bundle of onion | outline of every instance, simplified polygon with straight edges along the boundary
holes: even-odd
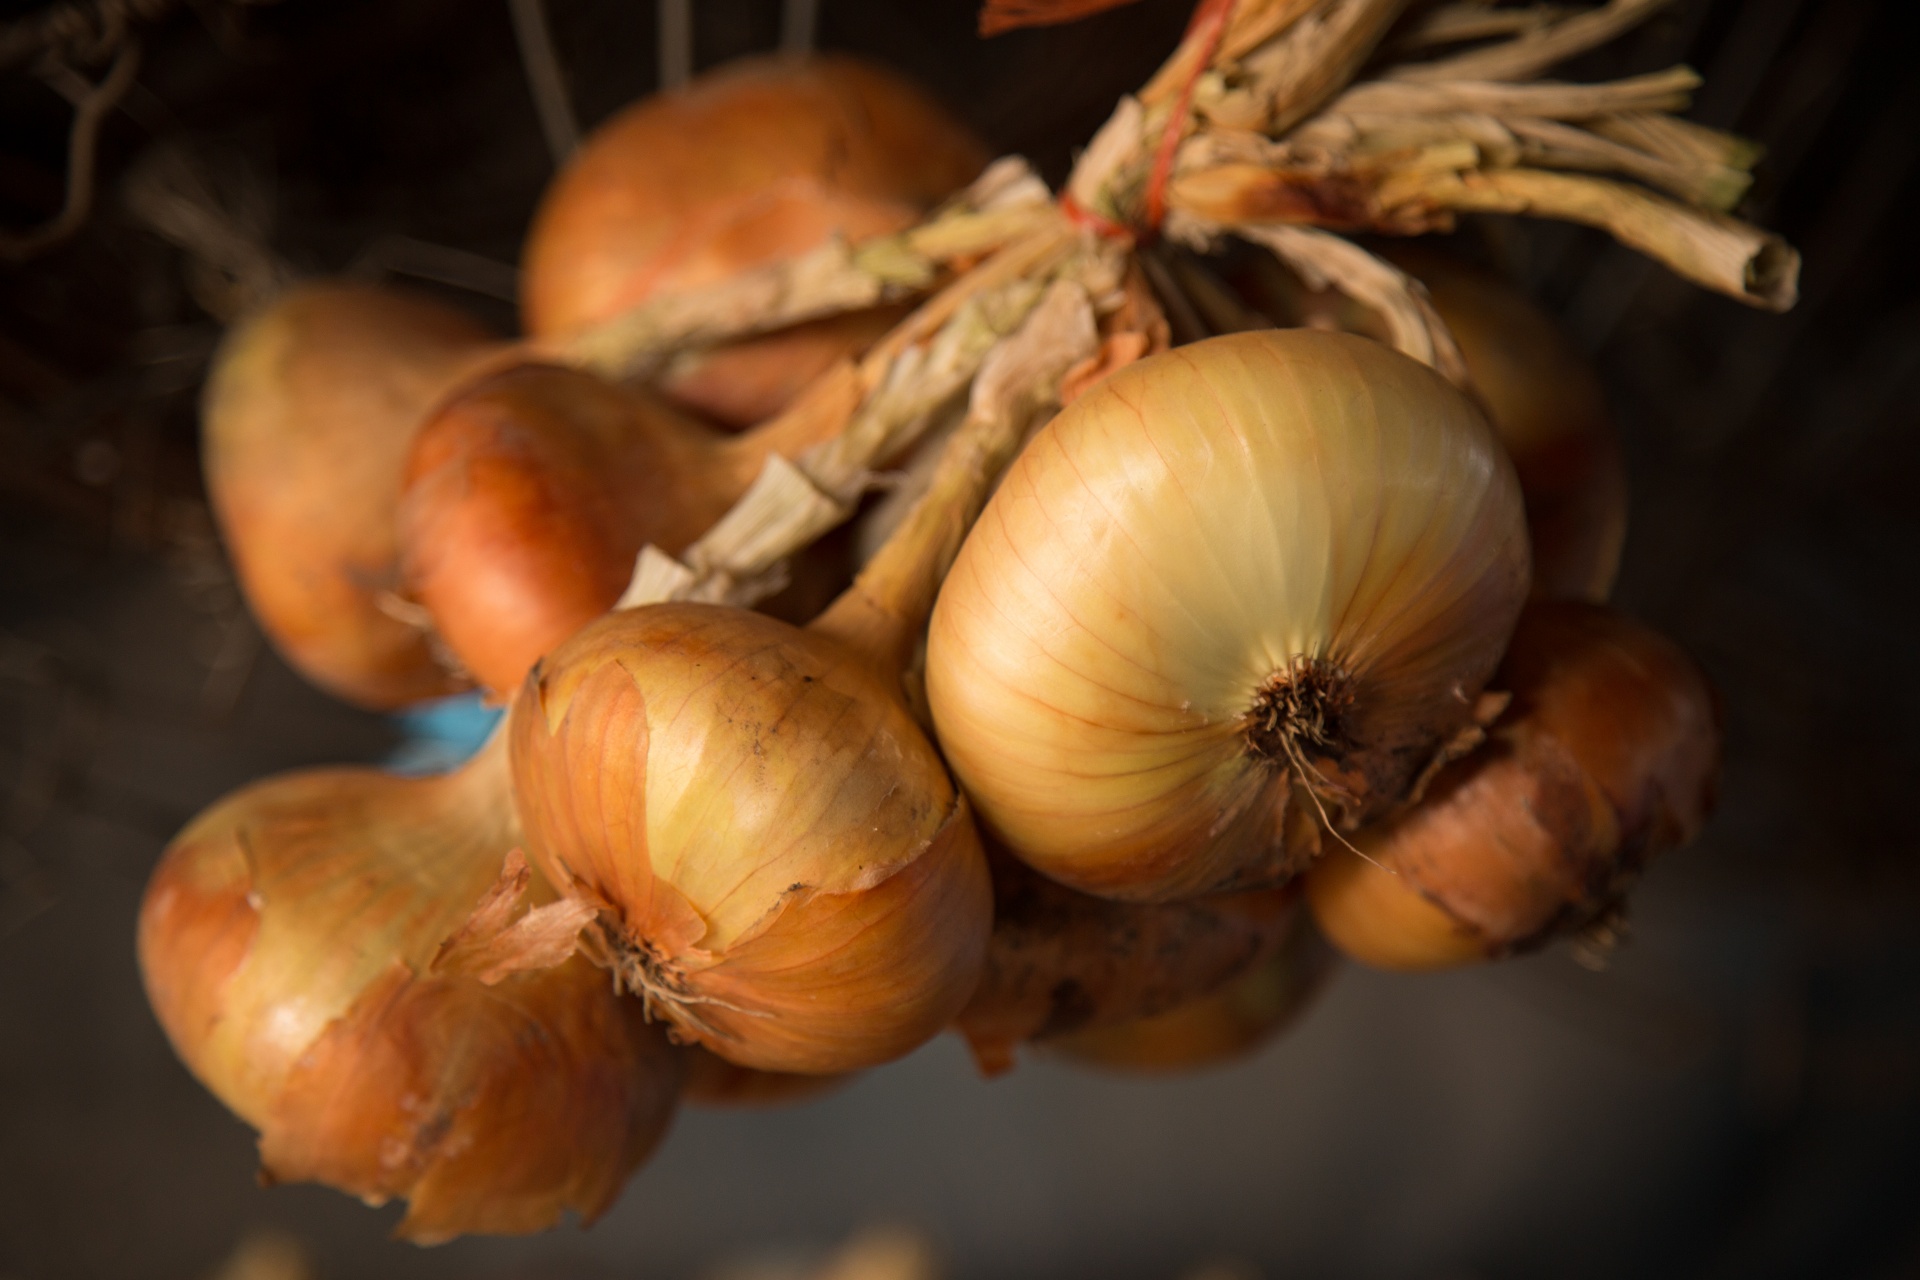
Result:
[[[464,1232],[513,1233],[547,1228],[568,1208],[588,1218],[604,1210],[668,1125],[678,1087],[680,1064],[638,1004],[612,993],[602,974],[571,953],[579,915],[564,903],[522,910],[532,885],[520,859],[502,743],[497,741],[458,773],[414,780],[346,767],[289,774],[238,790],[200,815],[169,846],[148,887],[140,915],[139,957],[150,1000],[173,1045],[196,1077],[259,1132],[263,1175],[274,1181],[321,1180],[376,1204],[400,1195],[410,1202],[400,1233],[425,1242]]]
[[[592,934],[616,976],[680,1033],[734,1063],[763,1070],[822,1073],[859,1069],[905,1054],[950,1022],[976,985],[990,932],[991,891],[977,833],[933,746],[905,705],[902,679],[936,587],[988,485],[1067,366],[1093,349],[1093,322],[1083,292],[1061,283],[1016,337],[1035,338],[1037,324],[1069,328],[1065,343],[1008,340],[975,380],[971,407],[923,501],[844,595],[806,630],[738,608],[670,602],[612,613],[573,638],[531,672],[512,709],[513,773],[530,849],[557,885],[598,911]]]
[[[446,646],[483,687],[504,695],[514,691],[535,661],[612,607],[631,577],[637,553],[648,543],[675,554],[700,535],[745,492],[771,454],[792,455],[841,424],[833,409],[836,379],[783,415],[742,436],[726,437],[694,422],[641,389],[614,384],[592,373],[526,359],[478,378],[441,403],[421,424],[407,460],[399,523],[407,590],[426,608]]]
[[[993,851],[994,916],[992,937],[981,982],[956,1023],[983,1073],[994,1076],[1012,1068],[1020,1043],[1059,1044],[1081,1033],[1139,1024],[1238,984],[1295,933],[1302,913],[1292,890],[1257,890],[1169,904],[1116,903],[1086,895],[1050,882],[1004,854]]]
[[[1050,877],[1097,896],[1162,901],[1276,883],[1302,868],[1318,849],[1318,817],[1357,826],[1398,803],[1439,750],[1474,724],[1477,696],[1503,650],[1527,590],[1527,549],[1513,469],[1475,407],[1431,370],[1362,337],[1288,329],[1226,336],[1157,355],[1116,373],[1053,420],[1016,461],[962,551],[933,612],[926,687],[943,751],[986,823],[1015,855]]]
[[[1308,896],[1321,929],[1344,953],[1370,964],[1399,970],[1447,967],[1525,950],[1596,920],[1610,910],[1650,857],[1694,837],[1712,803],[1720,746],[1713,695],[1702,673],[1674,644],[1642,625],[1596,605],[1539,602],[1524,613],[1496,682],[1514,698],[1483,749],[1444,768],[1419,806],[1356,838],[1365,858],[1337,849],[1308,875]]]
[[[1433,249],[1395,244],[1383,255],[1420,281],[1459,347],[1473,389],[1514,464],[1523,494],[1532,553],[1532,597],[1538,599],[1581,599],[1604,603],[1615,581],[1627,529],[1627,489],[1620,443],[1595,372],[1554,318],[1498,277]],[[1384,340],[1387,336],[1379,316],[1338,292],[1312,292],[1269,258],[1262,258],[1248,282],[1262,308],[1283,322],[1344,329]]]
[[[841,56],[810,59],[754,59],[711,72],[685,88],[640,101],[601,126],[550,188],[538,211],[523,258],[523,314],[531,335],[566,335],[609,318],[657,294],[698,288],[772,261],[796,258],[836,236],[853,241],[902,229],[979,172],[988,157],[982,145],[918,88],[886,71]],[[776,412],[837,359],[877,338],[897,315],[888,311],[850,313],[737,344],[670,373],[665,385],[676,398],[731,425],[757,422]]]
[[[231,329],[215,359],[203,400],[203,458],[208,494],[247,599],[268,636],[297,670],[331,693],[365,706],[391,707],[455,691],[465,683],[438,660],[428,633],[392,595],[399,583],[395,517],[403,464],[415,425],[431,403],[493,355],[501,346],[482,327],[451,308],[405,293],[359,284],[316,282],[293,287]]]
[[[1333,953],[1319,936],[1303,906],[1290,917],[1276,941],[1255,965],[1213,992],[1156,1015],[1110,1026],[1091,1026],[1058,1037],[1047,1046],[1073,1060],[1112,1070],[1147,1073],[1182,1072],[1225,1064],[1248,1055],[1291,1026],[1322,989],[1332,970]]]

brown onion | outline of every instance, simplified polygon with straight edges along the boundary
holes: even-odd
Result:
[[[551,186],[538,211],[523,257],[523,313],[529,333],[543,337],[576,333],[656,295],[708,286],[751,267],[800,256],[836,235],[852,240],[899,231],[976,175],[988,159],[983,147],[917,87],[885,70],[841,56],[806,59],[752,59],[709,72],[688,86],[637,102],[600,127]],[[734,345],[667,377],[667,388],[677,399],[732,425],[757,422],[776,412],[834,361],[876,340],[893,317],[883,312],[835,317]]]
[[[1249,1055],[1292,1025],[1321,991],[1332,968],[1333,952],[1318,935],[1302,903],[1268,951],[1249,969],[1212,992],[1158,1014],[1114,1025],[1086,1027],[1051,1040],[1047,1047],[1073,1060],[1115,1071],[1154,1074],[1189,1071],[1222,1065]]]
[[[410,1201],[400,1234],[426,1242],[464,1232],[517,1233],[551,1226],[567,1208],[589,1218],[604,1210],[668,1125],[681,1069],[662,1036],[583,959],[567,959],[580,924],[563,903],[522,913],[529,871],[502,867],[519,836],[505,779],[503,744],[496,742],[462,770],[438,778],[405,778],[350,767],[292,773],[241,789],[200,814],[169,846],[148,887],[140,915],[139,957],[150,1000],[177,1053],[219,1099],[259,1131],[263,1176],[274,1181],[321,1180],[376,1204],[400,1195]]]
[[[363,706],[391,707],[456,691],[465,683],[442,665],[420,625],[400,618],[386,599],[399,585],[395,520],[403,464],[416,422],[434,400],[501,346],[477,323],[452,309],[406,293],[364,285],[330,282],[295,286],[230,330],[214,362],[203,399],[203,458],[208,494],[247,599],[266,633],[293,666],[324,689]]]
[[[976,982],[989,928],[990,891],[977,835],[934,750],[905,707],[881,656],[820,628],[802,630],[744,609],[668,603],[612,613],[564,645],[532,672],[512,712],[513,767],[530,849],[555,881],[598,909],[602,936],[616,974],[687,1038],[738,1064],[770,1071],[832,1073],[874,1065],[909,1052],[951,1020]]]
[[[1482,749],[1442,769],[1418,806],[1355,840],[1369,860],[1336,848],[1308,875],[1308,896],[1321,929],[1346,955],[1394,970],[1435,968],[1527,950],[1593,921],[1614,907],[1650,857],[1694,838],[1711,808],[1721,752],[1715,702],[1704,676],[1677,646],[1642,624],[1596,605],[1536,602],[1525,612],[1495,683],[1514,698]]]
[[[956,1023],[984,1074],[997,1075],[1013,1067],[1017,1046],[1031,1042],[1051,1043],[1084,1031],[1129,1025],[1185,1006],[1233,983],[1275,950],[1296,929],[1300,914],[1297,894],[1290,890],[1258,890],[1171,904],[1116,904],[1050,882],[1003,853],[992,861],[995,906],[992,938],[980,984]]]
[[[834,415],[808,413],[805,404],[745,435],[724,437],[692,421],[641,389],[614,384],[588,372],[528,361],[497,369],[445,400],[421,425],[407,461],[400,524],[407,589],[426,607],[447,647],[483,687],[505,696],[515,690],[535,661],[612,607],[630,580],[638,552],[649,543],[675,554],[700,535],[744,493],[772,453],[792,454],[838,424]]]

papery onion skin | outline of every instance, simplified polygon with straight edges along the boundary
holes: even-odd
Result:
[[[1431,299],[1459,345],[1475,390],[1514,462],[1524,496],[1533,557],[1532,594],[1537,599],[1575,599],[1604,604],[1617,578],[1627,530],[1628,502],[1626,473],[1619,440],[1597,374],[1555,319],[1501,279],[1431,250],[1395,246],[1388,256],[1427,286]]]
[[[1286,930],[1255,964],[1214,991],[1160,1013],[1130,1022],[1082,1028],[1048,1041],[1046,1048],[1069,1060],[1116,1072],[1153,1075],[1189,1072],[1223,1066],[1245,1058],[1294,1025],[1324,987],[1333,969],[1334,953],[1314,929],[1304,904],[1295,899],[1296,910]]]
[[[320,1180],[375,1203],[401,1195],[410,1201],[400,1234],[426,1243],[464,1232],[517,1233],[550,1227],[568,1208],[590,1218],[606,1208],[667,1127],[678,1089],[680,1065],[637,1003],[616,997],[600,972],[580,959],[494,981],[434,966],[435,953],[493,882],[515,834],[497,750],[489,762],[447,778],[405,779],[362,769],[314,770],[275,778],[237,791],[199,816],[169,845],[143,899],[138,940],[142,972],[154,1011],[185,1064],[224,1103],[260,1132],[263,1176],[274,1181]]]
[[[875,666],[835,641],[744,610],[693,604],[664,604],[617,612],[591,625],[531,672],[513,708],[512,765],[529,850],[556,885],[603,907],[601,924],[626,981],[642,987],[679,1034],[744,1067],[816,1074],[858,1069],[902,1056],[950,1022],[976,984],[987,944],[992,893],[977,834],[936,753]]]
[[[1268,955],[1295,929],[1302,912],[1293,890],[1257,890],[1169,904],[1118,903],[1085,895],[1047,880],[1003,853],[991,859],[995,899],[994,930],[980,984],[956,1023],[984,1074],[996,1075],[1012,1068],[1019,1045],[1049,1042],[1087,1030],[1132,1024],[1190,1003],[1234,982]]]
[[[502,346],[485,328],[451,308],[399,291],[349,283],[313,282],[292,288],[230,330],[216,357],[202,398],[203,459],[208,495],[249,604],[274,645],[298,671],[325,690],[364,707],[389,708],[457,691],[465,683],[439,663],[425,632],[381,608],[381,594],[399,586],[395,522],[403,462],[416,422],[437,397]]]
[[[989,158],[983,146],[922,91],[890,72],[841,56],[806,59],[751,59],[708,73],[683,89],[638,101],[595,131],[550,188],[539,208],[523,255],[522,302],[527,331],[538,337],[571,334],[657,295],[711,285],[748,268],[799,256],[837,235],[852,241],[905,229],[928,208],[973,178]],[[737,344],[715,357],[732,376],[704,376],[696,368],[665,380],[670,394],[728,424],[741,425],[768,417],[834,360],[874,340],[885,324],[844,316]]]
[[[1627,483],[1620,441],[1595,370],[1556,319],[1498,276],[1422,244],[1388,243],[1375,249],[1426,287],[1432,303],[1459,346],[1473,390],[1514,463],[1526,506],[1532,557],[1532,597],[1539,599],[1581,599],[1603,604],[1617,577],[1628,521]],[[1316,291],[1268,260],[1257,259],[1239,283],[1251,303],[1282,324],[1338,329],[1388,341],[1387,327],[1379,314],[1333,290]]]
[[[1321,929],[1348,955],[1379,968],[1437,969],[1529,950],[1589,923],[1615,906],[1651,856],[1694,839],[1713,804],[1721,744],[1715,700],[1704,675],[1676,645],[1642,624],[1595,605],[1541,602],[1528,607],[1496,682],[1515,696],[1484,748],[1442,770],[1419,806],[1356,839],[1377,866],[1336,850],[1308,876],[1308,894]]]
[[[1096,896],[1158,902],[1282,882],[1312,858],[1314,815],[1361,823],[1399,801],[1442,743],[1470,725],[1474,699],[1496,664],[1527,591],[1527,541],[1514,471],[1476,408],[1430,370],[1369,340],[1343,334],[1290,330],[1231,335],[1176,349],[1120,370],[1055,418],[1016,461],[968,539],[941,593],[929,631],[926,688],[942,748],[988,829],[1031,867]],[[1296,732],[1303,714],[1327,714],[1335,742]],[[1312,771],[1319,802],[1293,792],[1303,764]],[[1289,726],[1277,741],[1258,726]]]

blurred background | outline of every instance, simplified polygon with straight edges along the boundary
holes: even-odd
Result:
[[[1680,0],[1624,42],[1567,70],[1576,79],[1690,63],[1707,76],[1692,118],[1758,138],[1769,153],[1745,212],[1805,252],[1802,303],[1778,317],[1708,295],[1587,230],[1487,221],[1460,236],[1561,317],[1600,368],[1624,434],[1635,493],[1619,603],[1679,639],[1710,671],[1725,698],[1729,750],[1720,810],[1700,844],[1655,866],[1633,901],[1632,933],[1604,973],[1577,967],[1564,948],[1495,968],[1409,979],[1345,968],[1294,1031],[1243,1064],[1173,1081],[1100,1076],[1035,1054],[1008,1078],[984,1082],[952,1036],[824,1098],[780,1112],[685,1111],[659,1153],[593,1229],[419,1249],[386,1239],[397,1217],[323,1189],[255,1187],[252,1135],[186,1075],[147,1010],[133,960],[134,910],[160,847],[194,811],[238,783],[299,764],[387,758],[406,727],[329,701],[282,666],[244,612],[198,486],[195,396],[218,331],[182,258],[128,213],[123,180],[155,143],[188,140],[256,199],[267,242],[306,271],[395,272],[511,331],[512,262],[551,166],[506,0],[125,0],[84,7],[133,24],[141,60],[100,133],[89,217],[58,246],[16,254],[18,234],[61,209],[72,106],[129,47],[111,28],[85,58],[50,66],[30,41],[48,5],[0,2],[0,496],[0,1280],[229,1276],[229,1280],[776,1276],[878,1225],[859,1247],[930,1254],[951,1277],[1493,1277],[1920,1275],[1920,850],[1909,809],[1919,768],[1920,312],[1911,219],[1920,199],[1920,87],[1913,40],[1893,0]],[[1056,181],[1119,94],[1141,83],[1180,35],[1188,0],[1153,0],[1064,28],[977,39],[972,0],[819,0],[818,39],[915,74],[1000,150],[1025,153]],[[546,0],[554,44],[583,127],[655,87],[655,7],[630,0]],[[694,55],[700,68],[777,43],[777,0],[699,0]]]

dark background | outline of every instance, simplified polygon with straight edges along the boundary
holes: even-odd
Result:
[[[396,1216],[317,1188],[255,1189],[250,1134],[186,1076],[145,1009],[132,958],[133,913],[158,849],[190,813],[239,782],[302,763],[381,758],[397,729],[309,690],[263,646],[239,605],[197,487],[193,397],[219,326],[192,300],[178,254],[132,223],[117,184],[153,141],[186,137],[271,195],[271,244],[306,271],[341,271],[405,237],[511,264],[549,166],[502,0],[200,0],[147,29],[140,82],[104,130],[96,215],[69,244],[0,272],[0,1280],[205,1276],[247,1231],[273,1226],[305,1242],[324,1277],[688,1277],[741,1252],[825,1244],[875,1220],[924,1228],[959,1277],[1174,1277],[1221,1257],[1268,1277],[1888,1276],[1920,1274],[1920,864],[1912,816],[1920,766],[1920,569],[1920,301],[1911,246],[1920,128],[1915,49],[1891,0],[1686,0],[1574,72],[1595,76],[1689,62],[1707,75],[1693,118],[1758,137],[1770,152],[1747,213],[1805,251],[1803,302],[1783,318],[1708,296],[1584,230],[1488,222],[1462,236],[1563,318],[1603,371],[1631,461],[1634,519],[1617,600],[1684,642],[1726,696],[1729,750],[1720,810],[1701,843],[1655,867],[1634,901],[1633,936],[1605,974],[1578,969],[1562,950],[1491,969],[1412,979],[1345,970],[1297,1030],[1244,1065],[1169,1083],[1094,1077],[1039,1059],[987,1085],[951,1037],[822,1101],[780,1113],[689,1112],[613,1211],[591,1231],[418,1250],[384,1240]],[[1186,0],[1156,0],[1072,27],[977,41],[969,0],[823,0],[819,42],[895,63],[921,78],[1001,150],[1025,152],[1056,179],[1119,94],[1142,81],[1182,29]],[[653,6],[612,0],[548,0],[583,124],[653,87]],[[28,67],[0,68],[0,219],[24,227],[58,206],[68,108]],[[700,0],[698,65],[774,44],[775,0]],[[506,301],[446,287],[445,295],[508,328]]]

